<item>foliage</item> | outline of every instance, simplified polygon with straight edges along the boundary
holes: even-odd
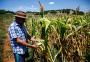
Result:
[[[43,41],[39,39],[38,42],[35,43],[38,44],[40,47],[39,51],[37,50],[36,49],[37,55],[33,56],[37,58],[37,59],[41,59],[41,58],[43,54],[43,52],[45,57],[47,61],[48,62],[60,62],[58,61],[70,62],[75,61],[73,62],[78,61],[86,61],[86,57],[85,59],[87,48],[86,50],[87,43],[90,43],[89,39],[90,35],[89,36],[90,30],[90,25],[89,27],[90,22],[89,22],[90,17],[84,15],[82,16],[78,15],[77,16],[75,15],[74,15],[70,16],[72,15],[66,16],[66,15],[53,18],[48,18],[51,16],[46,15],[44,15],[48,17],[44,17],[42,18],[40,17],[36,20],[35,18],[33,22],[35,23],[36,31],[35,33],[38,32],[39,35],[43,34],[41,32],[41,28],[44,27],[45,29],[45,39],[43,39]],[[35,34],[35,35],[38,38],[42,38],[40,37],[39,36]],[[39,62],[41,61],[41,62],[44,60],[42,58],[42,61],[40,60],[36,60]],[[29,25],[28,27],[30,26],[28,22],[28,26]]]
[[[82,62],[88,61],[90,53],[89,54],[90,50],[89,51],[90,47],[90,21],[90,17],[86,15],[71,15],[63,14],[65,15],[57,14],[53,15],[50,13],[51,14],[46,14],[45,17],[42,18],[38,15],[33,15],[27,14],[28,19],[26,19],[27,21],[25,24],[27,28],[29,34],[31,34],[35,36],[36,36],[37,42],[34,43],[38,45],[39,45],[40,48],[35,50],[34,50],[33,54],[31,51],[30,54],[31,55],[33,55],[34,52],[33,60],[36,62],[61,62],[59,61],[68,62],[75,62],[84,61]],[[9,27],[7,26],[9,25],[13,17],[13,15],[9,14],[4,14],[6,15],[1,15],[0,20],[1,23],[1,19],[5,24],[9,24],[5,26]],[[42,39],[41,40],[42,28],[42,27],[46,28],[44,30],[45,34],[44,34],[45,36],[44,37],[46,38]],[[3,35],[4,37],[4,31],[0,29],[0,35]],[[45,57],[46,61],[43,60],[42,57]],[[8,22],[9,20],[10,22]]]

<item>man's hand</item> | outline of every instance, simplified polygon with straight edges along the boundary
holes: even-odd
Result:
[[[32,37],[31,38],[32,44],[35,44],[37,40],[36,41],[35,36],[34,36]]]
[[[38,48],[38,46],[36,45],[31,45],[28,47],[33,48]]]
[[[25,41],[23,41],[19,38],[16,38],[16,42],[24,46],[26,46],[32,48],[37,48],[39,46],[32,44],[34,45],[31,45]]]

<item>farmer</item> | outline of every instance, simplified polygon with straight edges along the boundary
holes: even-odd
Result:
[[[13,50],[15,61],[16,62],[25,62],[25,58],[26,58],[28,52],[28,48],[37,48],[37,45],[30,45],[28,42],[28,40],[35,41],[34,37],[31,37],[27,32],[25,28],[24,23],[26,20],[25,21],[26,17],[26,13],[22,11],[17,11],[15,16],[15,20],[13,21],[9,27],[8,31],[9,33],[11,44]]]

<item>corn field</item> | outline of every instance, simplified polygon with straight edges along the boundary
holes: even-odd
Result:
[[[35,49],[29,49],[29,56],[26,60],[28,61],[29,60],[32,62],[90,62],[90,58],[89,60],[90,54],[90,17],[87,15],[75,15],[59,14],[61,13],[53,14],[55,15],[49,13],[45,15],[43,15],[43,17],[39,15],[35,15],[30,13],[27,13],[27,18],[25,24],[26,27],[29,34],[36,37],[37,41],[33,43],[30,40],[30,44],[35,44],[39,46],[39,48]],[[3,21],[4,24],[1,26],[6,25],[6,29],[12,21],[13,19],[13,15],[5,14],[6,15],[2,15],[0,21]],[[0,45],[1,46],[1,47],[0,48],[3,49],[3,46],[2,47],[3,43]],[[11,54],[8,50],[7,53],[9,53],[11,56]],[[10,56],[7,54],[6,54],[8,58]],[[1,32],[3,36],[3,34],[1,31],[0,34]]]
[[[29,44],[33,45],[37,45],[38,47],[37,49],[29,48],[29,57],[25,59],[26,61],[27,62],[90,62],[90,13],[86,14],[88,13],[81,12],[84,14],[78,14],[80,9],[79,6],[76,9],[74,15],[74,11],[70,11],[70,12],[67,11],[69,13],[64,13],[65,11],[60,11],[60,12],[55,10],[55,14],[48,11],[45,15],[45,9],[43,4],[38,0],[35,0],[38,2],[39,6],[40,12],[33,12],[35,3],[32,6],[32,12],[28,12],[27,10],[26,14],[27,18],[25,24],[24,24],[27,30],[28,34],[32,35],[30,36],[35,36],[35,39],[38,41],[32,42],[29,39]],[[0,62],[15,62],[12,50],[10,44],[9,40],[10,41],[7,30],[10,24],[15,18],[15,12],[7,12],[3,13],[1,10],[0,19]],[[24,8],[23,8],[23,4],[22,6],[20,5],[22,7],[20,8],[26,9]],[[37,7],[35,6],[37,11]],[[14,9],[13,5],[12,8]],[[55,2],[51,3],[54,4],[54,3]],[[9,5],[5,4],[6,5],[8,6]],[[0,7],[5,7],[3,6],[2,6]],[[52,7],[57,7],[55,6],[54,6]],[[9,6],[11,7],[10,4]],[[19,3],[21,4],[21,2]],[[86,2],[85,4],[87,4]],[[30,7],[29,5],[28,7]],[[8,9],[7,7],[6,9]],[[25,6],[26,7],[27,5]]]
[[[89,61],[90,53],[90,17],[87,15],[75,15],[59,14],[53,14],[55,15],[48,13],[50,14],[44,15],[42,18],[40,15],[36,15],[28,13],[27,14],[27,18],[25,24],[26,27],[29,34],[36,37],[37,41],[33,43],[30,40],[30,44],[35,44],[39,46],[39,48],[35,49],[29,49],[29,57],[25,60],[29,61],[30,60],[32,62],[89,62],[90,60]],[[5,15],[4,15],[0,20],[3,20],[4,26],[5,24],[7,28],[12,21],[13,17],[13,14],[12,17],[8,15]],[[7,53],[11,54],[10,55],[12,54],[8,51]],[[6,54],[8,58],[10,56]],[[0,45],[2,48],[0,49],[2,49],[4,48]],[[5,18],[4,16],[5,16],[7,17]],[[8,22],[9,21],[11,22]]]
[[[37,41],[38,42],[31,43],[30,41],[30,44],[35,44],[39,46],[39,48],[37,49],[29,49],[29,53],[30,57],[27,60],[29,59],[34,61],[37,62],[88,62],[87,58],[86,60],[88,54],[90,53],[88,52],[90,48],[90,17],[86,15],[62,15],[58,14],[52,15],[53,14],[44,15],[44,17],[40,17],[39,15],[33,15],[27,14],[27,18],[28,17],[26,21],[25,25],[27,29],[29,34],[31,34],[31,35],[36,37]]]

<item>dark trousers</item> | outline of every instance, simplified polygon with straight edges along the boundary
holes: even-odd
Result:
[[[25,62],[25,55],[14,53],[15,62]]]

